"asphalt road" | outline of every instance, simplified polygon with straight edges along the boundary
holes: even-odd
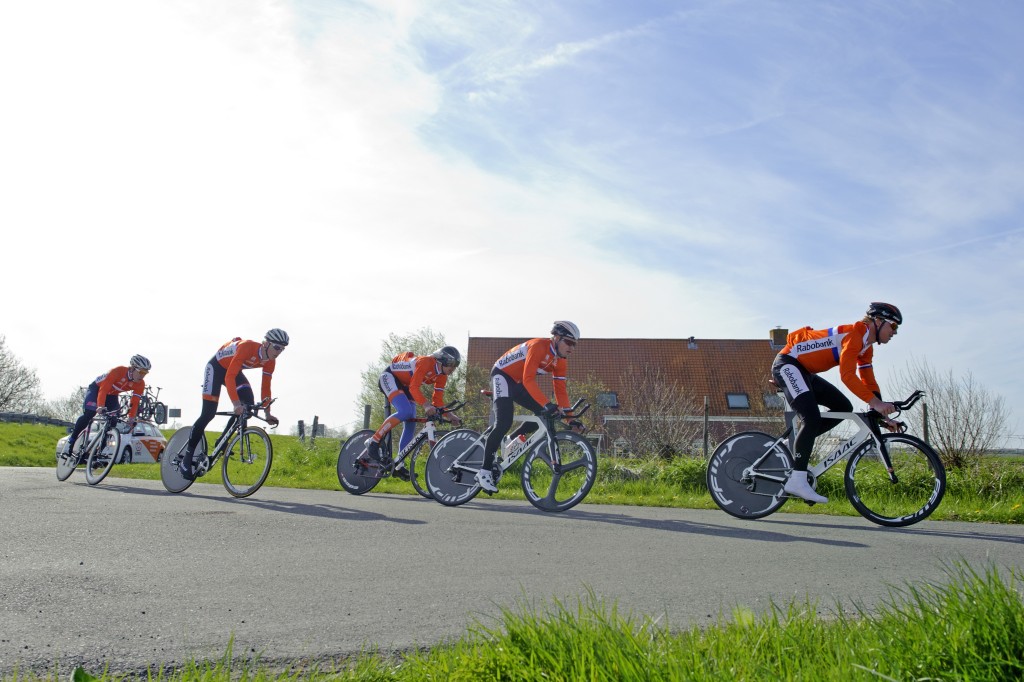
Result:
[[[475,623],[494,625],[502,607],[559,600],[572,605],[589,591],[621,611],[658,617],[674,629],[713,622],[739,604],[759,611],[769,604],[812,598],[828,609],[836,604],[873,606],[908,580],[943,581],[947,562],[960,559],[976,567],[1020,568],[1024,563],[1021,527],[926,521],[906,530],[882,529],[860,518],[778,514],[759,522],[742,522],[718,511],[584,505],[561,515],[542,514],[526,503],[483,499],[452,509],[418,497],[264,488],[249,500],[232,500],[219,484],[197,484],[181,496],[166,494],[160,483],[110,478],[94,488],[85,484],[81,471],[59,484],[52,469],[0,468],[0,672],[50,669],[58,660],[62,671],[79,664],[122,671],[222,656],[232,638],[234,654],[276,662],[298,659],[336,660],[370,646],[394,651],[460,637]]]

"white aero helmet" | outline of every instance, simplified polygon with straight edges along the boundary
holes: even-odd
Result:
[[[551,333],[552,335],[564,337],[577,341],[580,339],[580,332],[578,326],[570,321],[563,320],[559,321],[555,321]]]
[[[132,356],[129,363],[132,368],[147,370],[151,370],[151,363],[149,359],[141,355],[137,354]]]

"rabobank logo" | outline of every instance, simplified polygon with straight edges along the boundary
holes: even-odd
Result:
[[[497,365],[498,369],[502,369],[521,360],[525,359],[526,351],[525,343],[521,345],[498,360]]]
[[[839,347],[839,338],[835,336],[831,336],[825,338],[806,341],[794,345],[792,354],[798,355],[824,349],[833,349]]]

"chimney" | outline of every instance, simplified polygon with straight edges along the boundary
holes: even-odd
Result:
[[[777,350],[783,348],[786,344],[786,340],[788,333],[788,329],[777,327],[774,329],[769,330],[769,336],[772,347]]]
[[[697,344],[694,336],[692,336],[688,338],[688,349],[697,349]]]

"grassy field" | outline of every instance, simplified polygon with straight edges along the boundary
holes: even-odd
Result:
[[[836,680],[948,680],[1005,681],[1024,677],[1024,605],[1019,574],[1011,570],[1007,576],[992,567],[980,572],[961,565],[950,565],[942,585],[906,583],[890,588],[889,598],[873,612],[805,602],[776,605],[761,617],[739,604],[710,627],[675,630],[662,621],[618,612],[615,606],[588,594],[573,603],[537,603],[524,597],[515,608],[507,608],[494,623],[478,623],[457,641],[397,656],[368,651],[349,660],[331,663],[297,662],[282,670],[253,660],[239,662],[228,645],[221,661],[191,663],[176,671],[154,665],[143,678],[151,682],[388,681],[605,681]],[[112,682],[124,678],[97,670],[55,670],[45,675],[15,674],[3,679],[14,681]]]
[[[669,462],[655,459],[635,460],[599,457],[599,477],[587,498],[586,503],[716,509],[706,490],[704,460],[697,458],[682,457]],[[990,457],[977,469],[948,471],[947,494],[931,519],[1005,523],[1024,523],[1024,462],[1020,458]],[[336,462],[340,443],[337,439],[321,438],[311,447],[292,436],[272,435],[274,463],[266,485],[273,486],[341,491],[336,474]],[[64,429],[52,426],[0,423],[0,466],[54,466],[56,440],[64,435]],[[825,474],[818,489],[830,498],[830,504],[811,507],[790,501],[781,510],[796,513],[859,516],[844,496],[841,466]],[[110,475],[114,477],[160,480],[158,464],[115,465]],[[506,475],[495,498],[504,499],[524,499],[516,475]],[[378,485],[374,492],[415,495],[409,483],[387,478]],[[219,470],[205,476],[205,482],[220,483]]]

